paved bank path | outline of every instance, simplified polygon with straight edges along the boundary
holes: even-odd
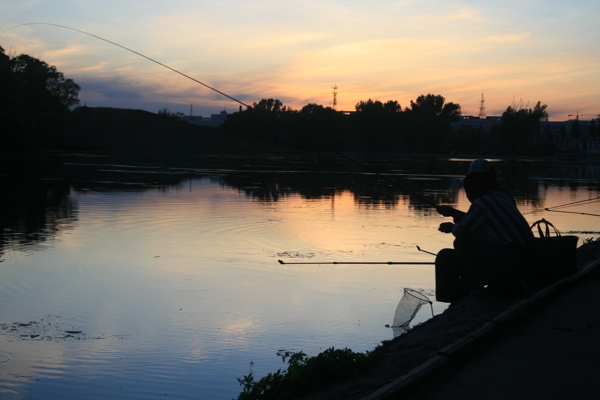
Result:
[[[418,383],[409,396],[398,394],[389,398],[432,400],[477,399],[563,399],[567,398],[594,399],[600,395],[600,267],[595,266],[590,272],[576,281],[558,289],[547,298],[515,318],[461,355],[447,367]]]

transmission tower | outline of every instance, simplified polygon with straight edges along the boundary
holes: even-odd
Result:
[[[484,102],[485,102],[484,98],[484,94],[482,93],[481,97],[479,113],[479,118],[481,119],[485,119],[486,117]]]
[[[337,85],[334,85],[333,88],[333,108],[335,111],[337,104],[337,89],[338,89]]]

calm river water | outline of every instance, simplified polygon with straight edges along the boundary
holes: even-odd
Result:
[[[330,347],[367,351],[395,336],[390,326],[405,287],[416,290],[433,300],[433,314],[442,313],[446,305],[435,302],[433,265],[279,264],[283,262],[400,261],[432,262],[434,257],[416,248],[434,253],[452,244],[452,237],[436,231],[439,223],[448,220],[396,187],[357,166],[341,162],[285,159],[210,159],[180,168],[165,168],[133,162],[112,163],[101,158],[70,157],[60,163],[36,164],[5,176],[0,257],[0,398],[5,399],[233,399],[241,389],[236,379],[253,372],[256,379],[285,366],[277,355],[279,350],[302,351],[312,356]],[[564,233],[577,234],[582,240],[600,236],[598,215],[600,211],[598,166],[498,160],[494,161],[502,183],[512,192],[529,223],[546,217]],[[457,182],[468,169],[469,159],[366,161],[373,168],[439,204],[452,204],[465,211],[469,205]],[[413,325],[433,316],[428,305],[419,311]]]

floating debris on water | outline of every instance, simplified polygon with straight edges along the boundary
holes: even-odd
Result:
[[[315,253],[310,253],[304,254],[297,252],[284,251],[276,254],[277,257],[296,258],[311,258],[315,257]]]
[[[78,329],[73,320],[54,315],[47,315],[46,317],[37,321],[4,323],[0,323],[0,341],[22,341],[26,340],[47,341],[82,340],[111,338],[124,339],[127,335],[103,334],[90,336],[83,331]]]

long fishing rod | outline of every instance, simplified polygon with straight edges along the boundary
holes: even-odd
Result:
[[[283,265],[290,264],[331,264],[335,265],[340,264],[376,264],[397,265],[431,265],[436,263],[434,262],[285,262],[282,260],[278,260],[279,263]],[[437,256],[436,254],[422,249],[417,245],[417,249],[422,252],[432,255]]]
[[[582,205],[587,203],[591,203],[595,202],[600,201],[600,197],[596,197],[594,198],[581,200],[564,204],[551,207],[549,208],[555,208],[553,209],[560,208],[565,208],[577,206]]]
[[[94,34],[70,27],[58,24],[50,23],[44,23],[40,22],[38,23],[27,23],[14,26],[3,31],[4,32],[24,26],[35,25],[44,25],[57,27],[73,31],[90,36],[116,46],[146,59],[172,71],[187,78],[234,101],[248,108],[252,108],[250,106],[235,98],[186,74],[179,71],[167,65],[134,50]]]
[[[288,125],[271,115],[256,109],[238,99],[231,96],[176,69],[134,50],[94,34],[59,24],[49,23],[28,23],[15,26],[5,30],[4,32],[23,26],[34,25],[44,25],[57,27],[73,31],[90,36],[116,46],[146,59],[174,72],[219,94],[267,118],[288,129],[309,139],[340,156],[358,165],[366,170],[387,181],[413,196],[434,207],[438,208],[437,204],[431,200],[415,192],[407,187],[384,175],[364,164],[305,133]]]
[[[534,213],[540,211],[549,211],[560,212],[554,209],[561,208],[565,208],[578,206],[583,205],[587,203],[591,203],[600,201],[600,197],[596,197],[594,198],[581,200],[551,207],[547,208],[533,210],[522,214],[524,215]]]
[[[563,213],[567,213],[574,214],[583,215],[600,217],[600,215],[596,214],[587,213],[579,212],[566,211],[558,210],[553,210],[549,208],[545,208],[546,211]]]
[[[283,265],[294,264],[313,265],[330,264],[334,265],[343,264],[353,264],[366,265],[374,264],[397,265],[432,265],[436,262],[285,262],[282,260],[278,260],[279,263]]]

